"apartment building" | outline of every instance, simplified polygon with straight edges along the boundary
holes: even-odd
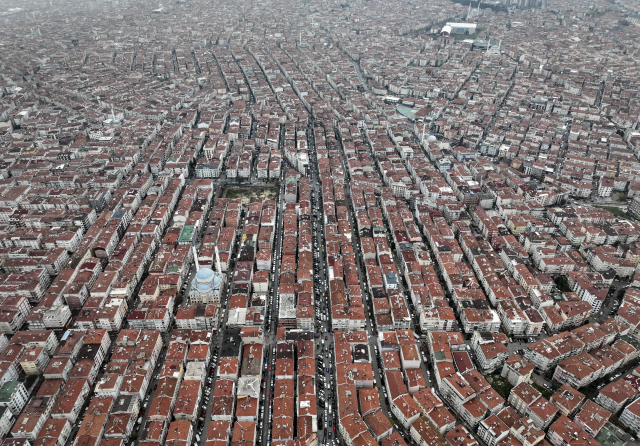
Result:
[[[531,376],[534,369],[534,366],[517,355],[511,355],[505,361],[502,369],[501,376],[506,379],[514,388],[523,382],[527,383],[530,382]]]
[[[521,416],[526,416],[528,409],[537,399],[541,398],[541,393],[536,390],[529,384],[525,382],[522,382],[511,390],[508,401]]]

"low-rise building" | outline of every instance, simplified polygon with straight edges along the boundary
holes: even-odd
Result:
[[[536,427],[541,430],[545,430],[550,424],[558,413],[558,409],[545,398],[540,396],[534,403],[530,405],[526,413]]]
[[[5,406],[6,407],[0,407],[0,436],[5,437],[11,428],[13,424],[14,418],[13,414],[9,408]]]
[[[184,420],[193,423],[197,419],[198,405],[201,397],[202,385],[202,381],[192,380],[184,380],[180,388],[176,402],[173,414],[176,420]]]
[[[514,387],[523,382],[530,382],[532,371],[533,373],[534,368],[531,364],[519,356],[514,354],[507,358],[504,363],[501,375],[504,378]]]
[[[620,422],[624,424],[628,428],[637,434],[640,434],[640,400],[636,400],[625,408],[619,418]]]
[[[574,415],[582,405],[585,400],[585,395],[573,388],[565,384],[564,384],[551,396],[550,402],[557,407],[561,414],[569,417]]]
[[[553,379],[559,382],[575,388],[579,388],[584,387],[604,375],[605,369],[601,362],[587,352],[583,352],[575,356],[569,357],[558,364],[553,375]]]
[[[494,343],[483,344],[479,343],[474,345],[474,350],[476,354],[476,357],[482,369],[489,372],[495,370],[503,365],[509,356],[509,352],[506,346],[500,342],[492,342]]]
[[[18,381],[9,381],[4,383],[0,389],[0,407],[8,407],[11,412],[14,416],[18,416],[22,411],[22,410],[27,403],[29,396],[26,388],[22,382]]]
[[[529,407],[539,398],[541,398],[541,393],[539,392],[529,384],[524,381],[512,389],[508,399],[508,401],[520,415],[525,416]]]
[[[479,425],[478,424],[477,434],[484,442],[488,446],[495,446],[506,437],[510,434],[510,429],[499,419],[497,415],[491,415],[491,416],[481,421]]]
[[[20,364],[25,373],[29,375],[38,375],[43,374],[49,362],[49,355],[44,347],[29,347],[24,353],[20,360]]]
[[[392,412],[404,427],[407,428],[419,417],[421,412],[420,409],[412,398],[407,394],[401,395],[394,399],[390,404]]]
[[[65,445],[72,431],[72,425],[67,419],[48,419],[43,426],[39,434],[36,444],[43,445]]]
[[[51,417],[56,418],[66,418],[71,423],[75,423],[81,409],[90,390],[88,382],[84,379],[70,379],[64,386],[51,412]]]
[[[50,361],[45,370],[43,375],[45,379],[63,379],[65,382],[69,377],[70,373],[73,367],[73,359],[69,358],[59,357],[61,358],[54,358]]]
[[[572,444],[579,444],[595,446],[599,444],[577,425],[564,415],[561,415],[549,428],[547,432],[547,440],[554,446],[564,446]]]
[[[611,416],[611,413],[591,400],[588,399],[578,414],[574,417],[574,422],[579,426],[593,438],[597,436],[600,431],[608,421]]]
[[[621,379],[607,385],[601,389],[596,397],[595,402],[612,413],[617,413],[622,409],[627,402],[634,400],[638,394],[638,390],[622,379]]]

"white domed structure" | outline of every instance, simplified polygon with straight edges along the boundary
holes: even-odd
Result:
[[[431,142],[437,141],[437,139],[434,135],[431,135],[428,137],[428,141]]]
[[[445,25],[442,29],[440,33],[440,36],[445,37],[449,37],[452,31],[452,27],[449,25]]]
[[[190,298],[193,303],[216,304],[220,304],[220,296],[224,280],[224,276],[216,272],[209,268],[201,268],[196,274],[191,283]]]

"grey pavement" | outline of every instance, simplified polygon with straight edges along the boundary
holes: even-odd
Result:
[[[282,181],[285,175],[286,169],[282,169],[280,187],[280,191],[277,204],[277,212],[275,236],[275,245],[272,258],[274,259],[273,279],[270,293],[269,294],[268,313],[265,317],[265,353],[267,360],[266,380],[262,382],[264,386],[263,392],[264,396],[261,401],[261,405],[265,405],[265,414],[262,424],[261,440],[261,444],[265,445],[270,439],[272,412],[271,396],[272,388],[271,383],[274,377],[275,369],[274,365],[273,348],[276,344],[277,326],[277,306],[281,257],[282,227],[284,203],[283,199],[284,195],[285,181]]]

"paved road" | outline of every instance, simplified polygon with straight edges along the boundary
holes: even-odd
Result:
[[[318,426],[318,443],[323,443],[334,436],[333,426],[335,425],[335,412],[332,408],[332,418],[328,418],[327,406],[335,404],[335,382],[333,376],[333,368],[335,364],[332,329],[331,310],[327,287],[328,283],[327,276],[324,237],[324,226],[322,190],[318,173],[316,169],[317,163],[315,140],[315,135],[311,123],[307,131],[310,160],[310,175],[311,205],[312,213],[311,218],[313,238],[314,276],[314,303],[316,316],[315,325],[315,331],[320,334],[316,344],[316,366],[321,367],[322,373],[316,373]],[[327,321],[320,320],[326,314]]]
[[[531,376],[532,382],[533,382],[552,391],[552,381],[548,380],[543,376],[535,372],[533,372]]]
[[[591,322],[601,322],[616,315],[611,313],[614,306],[619,307],[621,300],[618,296],[620,291],[628,289],[629,282],[622,282],[618,280],[614,280],[611,286],[608,294],[599,312],[593,315],[590,319]]]
[[[265,316],[265,341],[264,354],[267,360],[266,380],[262,382],[264,386],[263,390],[264,398],[260,401],[265,408],[265,415],[262,422],[261,444],[265,445],[270,439],[271,430],[270,426],[272,414],[271,394],[272,390],[272,381],[275,376],[275,358],[273,355],[273,348],[276,346],[278,305],[278,295],[281,257],[282,251],[282,245],[284,197],[285,181],[284,181],[286,169],[282,169],[280,185],[280,192],[277,201],[277,211],[275,233],[274,239],[275,245],[272,256],[274,263],[272,284],[268,298],[267,309],[267,313]]]

